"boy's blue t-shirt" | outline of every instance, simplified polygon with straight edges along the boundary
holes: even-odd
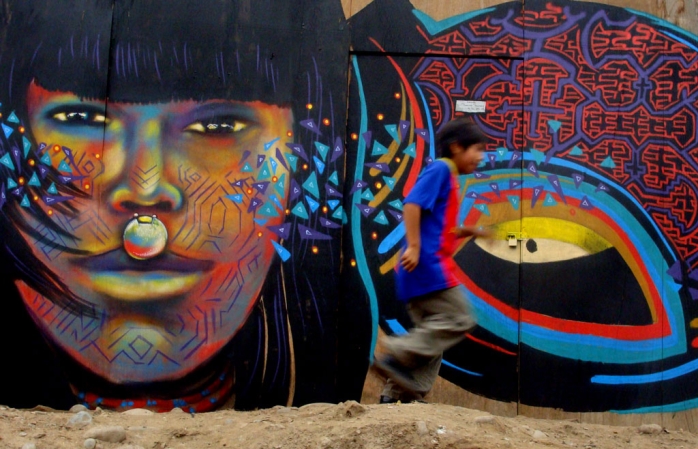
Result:
[[[405,199],[404,204],[411,203],[419,206],[421,210],[420,228],[421,240],[419,263],[412,272],[406,272],[398,262],[397,277],[397,296],[401,301],[406,302],[413,298],[435,291],[453,287],[460,284],[455,275],[456,265],[451,256],[456,248],[456,236],[451,230],[456,226],[458,207],[458,189],[455,164],[449,159],[443,158],[435,161],[426,167]]]

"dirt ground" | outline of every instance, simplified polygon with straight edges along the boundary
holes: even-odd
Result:
[[[657,448],[698,449],[698,435],[684,430],[667,430],[658,425],[645,424],[639,427],[620,427],[586,424],[568,420],[545,420],[522,417],[501,417],[463,407],[441,404],[401,403],[389,405],[365,404],[350,401],[339,404],[316,403],[300,407],[281,407],[249,412],[227,410],[195,415],[186,413],[179,409],[163,414],[137,409],[122,413],[102,411],[85,411],[80,405],[68,412],[39,407],[31,410],[19,410],[0,406],[0,448],[25,449],[100,448],[104,449],[229,448],[273,449],[278,448],[344,449],[355,448],[452,448],[464,449],[517,448],[570,448],[599,449],[622,448],[644,449]]]

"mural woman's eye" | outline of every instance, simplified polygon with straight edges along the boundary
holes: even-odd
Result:
[[[50,113],[50,117],[55,121],[68,125],[73,125],[94,126],[101,127],[108,123],[108,120],[106,116],[102,111],[86,109],[77,109],[73,110],[61,110]]]
[[[184,131],[203,134],[231,134],[240,132],[248,128],[249,123],[240,119],[231,117],[213,117],[211,118],[194,122],[185,127]]]

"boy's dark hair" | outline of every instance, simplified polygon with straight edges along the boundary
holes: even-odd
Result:
[[[453,156],[450,146],[455,143],[460,144],[463,148],[467,148],[472,145],[486,142],[487,138],[478,126],[470,118],[462,117],[450,121],[443,125],[436,135],[437,149],[440,153],[441,157],[451,158]]]

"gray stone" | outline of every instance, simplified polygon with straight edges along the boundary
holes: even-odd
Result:
[[[417,421],[415,424],[417,434],[421,436],[424,436],[428,434],[428,429],[426,423],[423,421]]]
[[[69,409],[69,411],[73,413],[77,413],[81,411],[88,411],[87,407],[81,404],[76,404]]]
[[[366,412],[367,408],[364,406],[353,400],[350,400],[343,403],[338,404],[339,412],[339,416],[348,418],[355,417],[362,414]]]
[[[308,412],[321,413],[329,409],[333,408],[337,404],[327,403],[309,403],[299,407],[299,411],[300,410]]]
[[[660,425],[656,424],[644,424],[638,427],[638,429],[640,433],[647,434],[657,434],[662,433],[663,429]]]
[[[124,415],[145,416],[153,415],[155,413],[151,411],[146,409],[139,408],[135,408],[123,412]]]
[[[474,419],[474,422],[480,424],[490,424],[495,422],[495,417],[490,415],[485,415],[487,416],[479,416]]]
[[[541,431],[539,430],[535,430],[532,435],[533,438],[537,440],[542,440],[547,439],[547,435]]]
[[[125,429],[121,426],[99,426],[91,429],[85,432],[84,437],[87,438],[93,438],[97,440],[108,442],[116,443],[121,442],[126,439],[126,433]]]
[[[97,440],[96,440],[93,438],[88,438],[84,441],[83,445],[85,449],[93,449],[95,448],[97,444]]]
[[[92,417],[90,413],[86,411],[80,411],[72,416],[68,421],[67,425],[70,427],[83,427],[88,425],[92,423]]]
[[[36,449],[36,445],[33,443],[26,443],[20,448],[23,449]]]

